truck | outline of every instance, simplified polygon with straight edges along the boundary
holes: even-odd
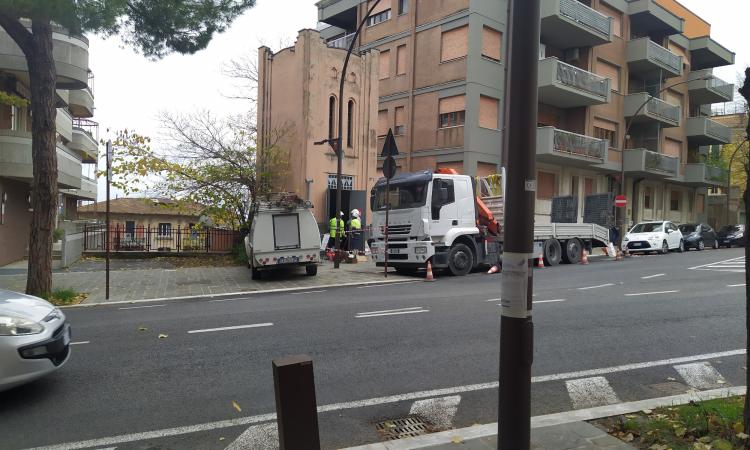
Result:
[[[270,195],[253,206],[253,218],[250,230],[244,241],[248,261],[247,266],[252,270],[252,280],[261,279],[262,272],[270,270],[288,269],[299,266],[305,267],[307,276],[315,276],[320,262],[320,247],[321,243],[318,225],[312,211],[313,205],[293,194],[280,193]]]
[[[383,266],[388,252],[388,264],[401,274],[413,274],[430,263],[434,269],[448,269],[454,276],[463,276],[480,267],[501,264],[503,251],[504,171],[496,175],[477,179],[459,174],[454,169],[443,169],[435,172],[427,171],[398,174],[389,181],[389,193],[386,193],[386,179],[378,180],[371,192],[372,234],[369,240],[370,249],[377,266]],[[551,223],[534,225],[534,255],[541,255],[545,264],[552,266],[562,263],[578,263],[584,249],[609,246],[609,229],[594,223]],[[385,247],[386,211],[387,200],[391,200],[388,226],[388,248]]]

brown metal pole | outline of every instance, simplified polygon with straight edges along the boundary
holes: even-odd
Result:
[[[106,211],[105,252],[106,257],[105,270],[105,281],[106,285],[105,290],[105,299],[109,301],[110,295],[110,194],[111,172],[111,163],[112,143],[111,140],[107,142],[106,151]]]
[[[386,178],[386,218],[384,230],[384,262],[384,277],[387,278],[388,274],[388,269],[389,255],[388,251],[389,235],[389,224],[390,202],[390,178]]]
[[[540,30],[540,0],[513,0],[510,27],[511,36],[509,66],[510,84],[506,122],[512,118],[514,127],[504,127],[508,131],[506,201],[505,228],[501,295],[500,366],[498,450],[528,450],[530,446],[531,394],[531,370],[533,359],[533,325],[531,314],[533,283],[532,268],[536,190],[536,169],[535,165],[538,106],[538,88],[537,83]]]

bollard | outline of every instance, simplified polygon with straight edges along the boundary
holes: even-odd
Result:
[[[306,355],[297,355],[272,360],[280,450],[320,450],[320,442],[318,424],[313,365],[310,357]]]

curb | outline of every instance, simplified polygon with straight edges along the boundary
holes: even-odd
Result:
[[[703,401],[746,394],[746,386],[735,386],[726,388],[703,391],[697,391],[678,395],[617,404],[532,417],[530,422],[533,429],[593,420],[614,416],[634,413],[647,409],[683,405],[695,401]],[[416,437],[347,448],[341,450],[401,450],[416,449],[449,444],[487,437],[496,436],[498,431],[498,423],[479,425]]]
[[[67,309],[97,307],[115,305],[137,304],[144,303],[169,301],[199,299],[217,299],[225,297],[240,296],[253,296],[263,294],[279,293],[345,287],[377,285],[382,285],[401,284],[418,282],[423,280],[399,279],[389,280],[345,283],[299,287],[262,290],[215,294],[205,294],[147,299],[115,301],[109,302],[86,303],[77,305],[57,306],[61,309]]]

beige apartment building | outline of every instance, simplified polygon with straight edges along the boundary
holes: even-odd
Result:
[[[58,221],[76,218],[76,213],[78,202],[97,200],[96,168],[98,149],[98,125],[89,119],[94,116],[93,76],[89,68],[88,40],[84,37],[72,34],[60,27],[54,27],[53,32],[53,50],[57,74],[57,146],[59,201]],[[31,215],[29,208],[30,187],[32,179],[31,112],[28,106],[16,106],[0,103],[0,266],[24,258],[28,244]],[[23,52],[0,27],[0,92],[30,100],[29,76]]]
[[[356,207],[366,215],[369,208],[369,191],[377,180],[376,125],[378,99],[377,52],[366,52],[351,58],[346,74],[341,74],[346,51],[326,43],[315,30],[301,30],[293,47],[274,53],[267,47],[259,48],[258,129],[262,148],[277,147],[280,151],[288,152],[288,167],[276,186],[277,190],[293,192],[313,203],[316,220],[320,224],[327,224],[335,209],[335,195],[337,184],[337,158],[330,144],[316,145],[319,141],[338,138],[338,102],[343,102],[343,122],[342,211],[347,213]],[[340,79],[345,76],[344,97],[339,99]]]
[[[665,219],[681,222],[705,220],[707,189],[721,183],[726,174],[704,164],[707,146],[729,142],[730,129],[710,119],[712,103],[731,101],[734,87],[712,75],[712,68],[733,64],[735,55],[710,37],[710,25],[675,0],[543,0],[541,14],[541,42],[538,80],[539,86],[537,222],[549,221],[553,196],[572,196],[578,199],[578,220],[582,220],[585,196],[598,193],[619,193],[622,169],[626,176],[627,214],[629,221]],[[452,167],[470,175],[494,174],[503,163],[504,126],[513,126],[513,118],[504,118],[504,101],[507,48],[507,0],[381,0],[369,19],[358,44],[360,49],[379,49],[378,144],[389,128],[394,128],[401,151],[400,169],[407,171]],[[373,2],[369,0],[322,0],[317,3],[322,36],[334,47],[347,42]]]

